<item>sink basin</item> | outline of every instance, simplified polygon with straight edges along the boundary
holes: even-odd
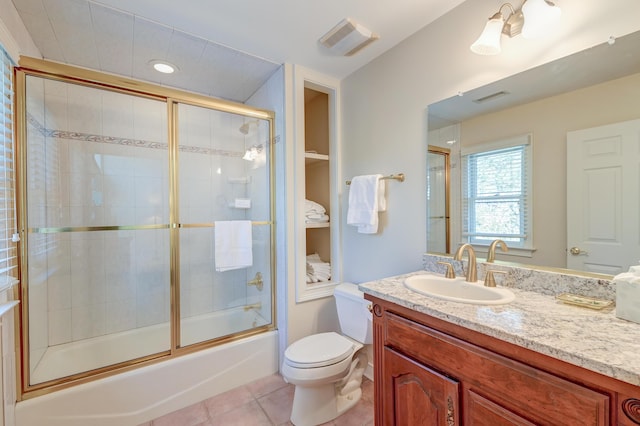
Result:
[[[481,281],[473,283],[466,282],[464,277],[459,277],[454,279],[446,278],[441,276],[424,274],[412,276],[405,279],[404,285],[411,290],[424,295],[451,301],[481,305],[494,305],[510,303],[515,297],[512,291],[505,288],[485,287]]]

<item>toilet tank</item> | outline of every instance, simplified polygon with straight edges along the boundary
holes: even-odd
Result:
[[[368,308],[372,303],[364,299],[364,293],[358,289],[357,285],[350,283],[342,283],[335,287],[334,294],[340,326],[343,334],[363,344],[370,344],[373,342],[372,329],[372,315]]]

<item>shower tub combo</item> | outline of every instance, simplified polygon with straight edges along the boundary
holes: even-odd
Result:
[[[107,76],[103,74],[26,58],[16,73],[17,120],[19,124],[18,187],[21,287],[21,401],[16,408],[17,425],[135,425],[277,370],[277,333],[275,329],[273,191],[273,112]],[[242,257],[222,266],[222,259],[232,250],[242,250]],[[224,229],[246,230],[230,240],[222,238]]]

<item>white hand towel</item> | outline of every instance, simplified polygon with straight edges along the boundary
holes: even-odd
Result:
[[[252,226],[251,221],[246,220],[242,221],[215,221],[215,263],[216,271],[220,272],[248,267],[252,265]]]
[[[356,176],[352,180],[349,192],[349,203],[347,217],[347,224],[353,225],[357,227],[359,233],[373,234],[378,232],[378,212],[386,210],[386,202],[384,202],[384,193],[385,189],[381,174],[372,175]]]

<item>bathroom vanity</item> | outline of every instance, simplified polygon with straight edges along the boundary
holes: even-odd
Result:
[[[516,299],[507,305],[485,306],[451,302],[420,295],[404,287],[403,282],[410,274],[359,285],[367,299],[373,302],[374,334],[376,425],[609,425],[628,426],[640,424],[640,325],[617,319],[611,309],[599,311],[558,303],[553,296],[515,288]]]

